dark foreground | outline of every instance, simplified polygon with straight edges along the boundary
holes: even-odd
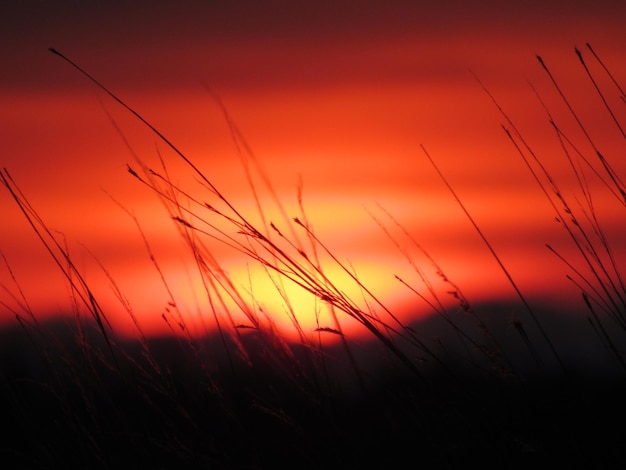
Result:
[[[300,346],[283,346],[255,331],[242,332],[241,342],[250,355],[246,360],[229,339],[228,355],[220,337],[189,342],[184,339],[164,338],[151,340],[149,344],[112,342],[112,352],[93,326],[84,326],[84,338],[73,323],[60,322],[39,327],[18,327],[1,332],[2,441],[0,455],[4,468],[143,468],[269,469],[280,468],[468,468],[472,466],[497,469],[546,468],[590,469],[626,468],[624,429],[626,421],[626,376],[600,348],[590,360],[589,343],[581,343],[564,355],[565,369],[550,359],[544,349],[506,351],[514,361],[507,363],[471,351],[463,341],[451,347],[430,335],[436,355],[406,353],[418,367],[412,373],[381,344],[351,344],[352,360],[341,346],[320,351]],[[514,335],[502,324],[502,334]],[[424,324],[422,332],[436,327]]]

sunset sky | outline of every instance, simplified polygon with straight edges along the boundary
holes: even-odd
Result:
[[[133,332],[129,317],[115,297],[100,262],[128,300],[146,333],[168,331],[162,315],[171,309],[170,298],[142,240],[141,232],[128,212],[134,214],[189,325],[212,324],[210,308],[190,252],[158,197],[127,172],[127,163],[139,171],[135,155],[152,168],[160,170],[159,155],[165,160],[172,180],[212,205],[218,202],[166,144],[114,100],[47,48],[53,47],[79,65],[139,113],[175,144],[240,212],[252,221],[261,221],[242,163],[248,162],[268,221],[311,255],[306,232],[283,218],[261,176],[266,174],[289,219],[303,216],[297,199],[300,186],[305,214],[318,238],[383,302],[406,322],[430,310],[395,274],[426,296],[426,286],[401,251],[406,249],[447,302],[452,300],[427,259],[386,214],[391,214],[474,304],[516,296],[514,289],[420,147],[425,147],[525,294],[536,302],[580,298],[575,287],[564,278],[571,271],[544,247],[546,242],[576,260],[553,211],[502,128],[505,121],[474,76],[486,86],[573,201],[566,157],[532,86],[536,89],[558,124],[584,154],[593,156],[592,149],[535,57],[540,54],[598,146],[622,176],[626,174],[626,141],[607,113],[573,50],[580,48],[622,124],[626,124],[626,105],[585,45],[589,42],[622,86],[626,83],[626,3],[610,1],[507,2],[417,1],[332,2],[244,1],[218,2],[63,2],[27,1],[4,7],[0,19],[0,162],[60,242],[67,243],[70,255],[120,332]],[[0,187],[0,248],[33,310],[42,315],[71,311],[71,291],[5,187]],[[218,242],[210,242],[208,249],[244,298],[275,315],[279,326],[289,327],[286,309],[273,284],[254,261],[238,255]],[[595,204],[617,260],[626,263],[626,229],[623,209],[586,169]],[[304,330],[335,326],[322,305],[288,287]],[[330,260],[322,256],[325,273],[362,309],[381,309]],[[0,265],[0,320],[13,322],[19,293],[6,265]],[[218,96],[255,156],[243,161],[223,113],[209,89]],[[377,220],[394,236],[389,239]]]

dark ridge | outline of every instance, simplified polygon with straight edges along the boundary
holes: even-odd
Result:
[[[538,364],[509,318],[521,306],[503,302],[479,306],[486,326],[501,342],[508,369],[481,351],[472,351],[440,317],[432,317],[410,327],[436,346],[442,364],[420,359],[416,351],[407,350],[427,379],[422,383],[379,343],[355,341],[352,345],[359,370],[354,370],[340,346],[317,351],[301,344],[281,345],[275,338],[250,329],[240,336],[241,348],[229,342],[234,361],[229,362],[220,336],[211,334],[193,341],[166,336],[142,342],[111,339],[120,365],[118,370],[108,356],[108,347],[95,324],[83,323],[80,331],[74,319],[50,321],[36,328],[15,326],[0,330],[0,387],[5,408],[2,423],[4,439],[0,456],[10,467],[155,468],[327,468],[373,466],[433,465],[437,468],[466,468],[474,463],[486,468],[531,468],[553,462],[573,468],[610,468],[626,456],[614,427],[626,418],[624,376],[583,318],[536,311],[571,372],[565,376],[558,365],[545,360]],[[463,310],[452,313],[453,320],[488,347],[474,321]],[[541,334],[529,327],[526,335],[541,359],[551,358],[549,348],[540,344]]]

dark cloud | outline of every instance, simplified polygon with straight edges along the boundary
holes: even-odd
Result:
[[[389,64],[380,58],[390,52],[376,47],[386,44],[412,44],[417,51],[438,54],[464,55],[458,48],[470,42],[480,42],[479,47],[495,47],[502,44],[504,35],[510,40],[523,37],[532,41],[561,36],[564,41],[570,33],[579,34],[584,42],[589,26],[601,23],[608,32],[621,28],[618,19],[624,17],[625,7],[612,2],[526,2],[522,4],[492,1],[467,3],[460,1],[437,2],[383,1],[357,2],[298,2],[276,1],[257,2],[241,0],[228,2],[200,1],[172,2],[51,2],[39,1],[17,2],[6,9],[0,20],[1,52],[5,65],[0,80],[0,87],[7,89],[63,86],[69,78],[51,65],[55,62],[46,49],[52,46],[74,57],[91,70],[100,74],[107,73],[110,80],[128,80],[139,75],[152,75],[156,84],[164,85],[188,71],[198,70],[229,83],[250,80],[263,81],[267,75],[273,81],[324,81],[324,71],[353,79],[367,75],[383,74]],[[334,58],[344,56],[343,65]],[[398,58],[410,62],[411,55]],[[428,67],[423,61],[418,64],[421,69]]]

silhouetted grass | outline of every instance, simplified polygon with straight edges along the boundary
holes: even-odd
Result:
[[[427,291],[423,292],[410,280],[397,278],[433,311],[427,319],[406,324],[313,232],[299,194],[301,214],[290,219],[274,195],[283,215],[282,228],[267,219],[249,172],[257,159],[218,97],[253,192],[261,222],[257,224],[235,207],[203,172],[152,124],[64,55],[52,49],[156,134],[193,173],[201,189],[178,186],[170,176],[164,157],[159,169],[150,168],[138,158],[128,172],[162,201],[194,258],[217,330],[198,335],[191,332],[138,220],[130,213],[171,301],[163,317],[173,335],[147,338],[117,283],[101,263],[116,295],[137,329],[137,341],[125,340],[114,332],[88,283],[74,263],[66,246],[47,226],[5,168],[0,174],[4,185],[67,280],[76,311],[56,321],[42,321],[29,304],[3,255],[14,285],[3,286],[16,308],[1,300],[4,310],[15,317],[15,325],[0,332],[0,342],[4,440],[0,446],[1,458],[12,468],[329,468],[386,467],[465,468],[474,465],[490,468],[534,468],[551,465],[572,468],[620,468],[626,461],[618,427],[624,423],[626,296],[620,263],[597,215],[590,177],[613,194],[616,205],[626,205],[626,190],[610,159],[592,137],[542,58],[538,59],[591,151],[581,151],[536,93],[547,114],[547,126],[559,142],[577,184],[576,193],[568,197],[543,163],[547,157],[536,152],[485,85],[479,83],[502,114],[504,131],[526,165],[576,250],[574,259],[549,246],[557,261],[569,267],[571,282],[579,288],[581,312],[567,312],[531,306],[490,241],[425,148],[424,152],[517,293],[519,302],[473,305],[420,244],[389,212],[382,213],[428,260],[456,303],[447,303],[381,218],[372,217],[407,259]],[[213,256],[208,241],[224,243],[274,275],[276,289],[283,297],[300,341],[288,341],[276,332],[272,316],[244,298]],[[303,330],[282,282],[294,282],[331,309],[335,324],[318,326],[316,339]],[[357,285],[367,301],[365,307],[348,297],[327,274],[322,255],[337,266]],[[581,52],[575,51],[585,74],[622,136],[620,121]],[[371,336],[371,342],[356,341],[341,329],[345,317],[358,321]],[[623,91],[590,45],[586,48],[625,99]],[[509,312],[522,306],[526,315],[511,319]],[[322,334],[338,338],[332,345],[322,341]],[[256,166],[271,192],[269,178]]]

